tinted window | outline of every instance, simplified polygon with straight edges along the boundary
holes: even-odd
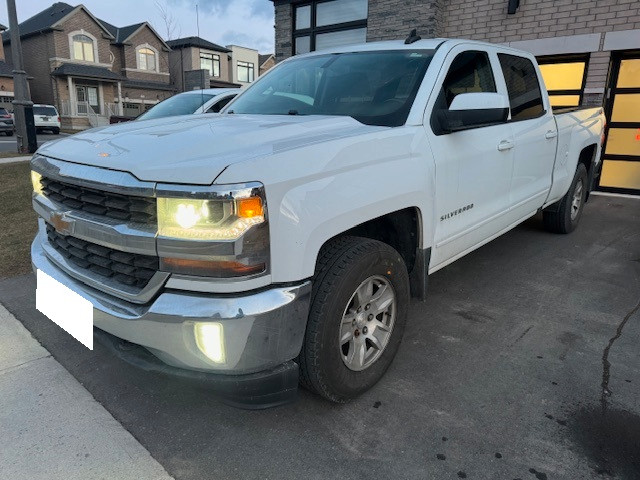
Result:
[[[544,113],[542,98],[538,78],[533,63],[529,60],[525,58],[506,54],[498,54],[502,71],[504,75],[509,96],[512,120],[523,120],[540,116]]]
[[[58,114],[55,108],[53,107],[34,106],[33,109],[33,115],[54,116],[58,116]]]
[[[322,55],[290,60],[276,68],[235,101],[229,112],[238,113],[276,115],[330,115],[349,116],[365,124],[387,126],[398,126],[404,124],[424,75],[433,55],[433,51],[427,50],[378,51]]]
[[[457,55],[450,67],[442,87],[439,100],[439,105],[448,108],[457,94],[463,93],[488,92],[494,93],[497,92],[493,74],[487,53],[478,51],[467,51]]]
[[[214,96],[209,94],[189,93],[182,93],[169,98],[159,103],[143,114],[136,120],[143,120],[167,117],[181,115],[193,114],[196,110]]]
[[[8,113],[6,109],[4,108],[0,108],[0,115],[7,115]]]

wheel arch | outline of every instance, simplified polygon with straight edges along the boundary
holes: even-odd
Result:
[[[412,296],[424,300],[426,293],[429,259],[430,261],[430,248],[423,248],[423,241],[422,214],[419,208],[415,206],[397,210],[359,224],[326,240],[320,250],[334,240],[343,236],[357,236],[377,240],[387,244],[396,250],[403,259],[409,273],[411,292]]]

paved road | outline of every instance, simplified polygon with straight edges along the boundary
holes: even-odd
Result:
[[[17,147],[16,138],[15,134],[10,137],[5,136],[4,134],[0,134],[0,152],[17,151]],[[37,141],[39,146],[48,141],[54,140],[69,135],[64,133],[57,135],[48,132],[44,132],[37,135]]]
[[[425,303],[413,302],[403,344],[393,365],[376,388],[350,404],[335,407],[302,390],[296,404],[265,411],[242,411],[220,404],[205,392],[136,369],[115,359],[99,346],[91,353],[34,310],[34,279],[31,275],[0,281],[0,300],[136,439],[177,479],[225,478],[304,479],[526,479],[635,479],[640,477],[640,371],[638,351],[640,336],[640,200],[599,196],[589,202],[579,230],[567,237],[545,233],[537,217],[430,277],[429,298]]]

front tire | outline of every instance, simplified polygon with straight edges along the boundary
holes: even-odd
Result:
[[[545,228],[551,232],[565,234],[572,232],[577,226],[581,217],[588,190],[588,176],[585,164],[579,163],[575,173],[574,178],[568,191],[558,204],[555,211],[547,211],[543,212],[543,220]]]
[[[314,280],[310,312],[303,347],[298,359],[300,365],[301,381],[303,386],[333,402],[344,403],[369,389],[378,382],[390,365],[400,345],[406,322],[409,300],[409,279],[406,266],[400,254],[387,244],[375,240],[348,236],[332,241],[321,250]]]

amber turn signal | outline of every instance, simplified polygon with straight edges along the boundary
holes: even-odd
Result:
[[[248,197],[250,198],[237,199],[237,216],[243,218],[250,218],[259,217],[264,215],[264,211],[262,201],[260,197]]]

